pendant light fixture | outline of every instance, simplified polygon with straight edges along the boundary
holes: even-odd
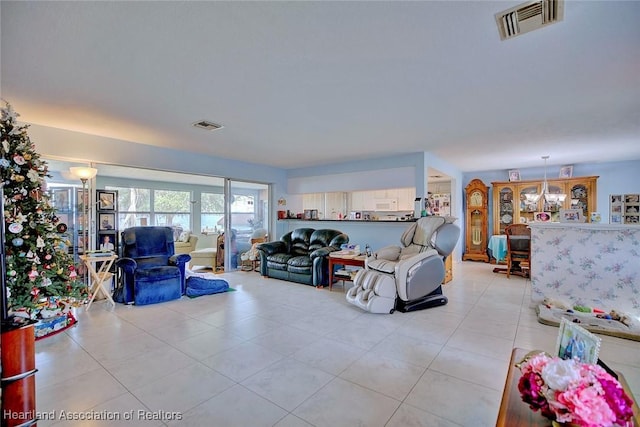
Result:
[[[541,156],[544,161],[544,180],[542,186],[541,192],[538,194],[525,194],[528,203],[537,203],[542,197],[546,203],[555,204],[562,203],[566,198],[566,194],[560,193],[549,193],[547,179],[547,161],[550,156]]]

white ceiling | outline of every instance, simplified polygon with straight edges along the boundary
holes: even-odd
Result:
[[[357,159],[427,151],[467,172],[541,166],[543,155],[550,155],[549,165],[640,159],[640,1],[566,1],[564,21],[507,41],[500,41],[493,14],[521,3],[517,1],[331,2],[79,2],[1,1],[1,96],[12,104],[26,122],[280,167],[293,168]],[[204,118],[225,125],[215,132],[194,129],[191,124]]]

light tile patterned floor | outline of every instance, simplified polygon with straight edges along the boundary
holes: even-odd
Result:
[[[171,426],[279,427],[308,426],[492,426],[495,422],[512,347],[554,350],[558,328],[538,324],[530,300],[530,283],[522,278],[493,274],[491,264],[465,262],[454,265],[454,280],[443,287],[450,303],[441,307],[410,313],[374,316],[346,303],[341,287],[332,292],[294,283],[262,278],[255,272],[237,272],[221,275],[238,291],[141,307],[118,305],[113,309],[104,302],[95,302],[89,312],[78,310],[78,324],[70,330],[37,343],[37,411],[56,411],[56,421],[41,421],[38,426],[108,426],[112,425]],[[636,396],[640,396],[640,342],[604,337],[600,357],[625,375]],[[121,417],[121,421],[59,420],[62,410]],[[179,413],[180,419],[171,420],[172,412]]]

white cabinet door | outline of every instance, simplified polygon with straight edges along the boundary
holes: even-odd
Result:
[[[307,193],[303,195],[303,209],[316,209],[320,212],[324,212],[324,193]]]
[[[355,191],[351,193],[351,202],[350,211],[370,211],[374,210],[374,191]]]
[[[345,192],[326,192],[325,195],[325,202],[326,210],[325,219],[338,219],[339,213],[341,213],[343,217],[347,214],[346,209],[345,196]]]
[[[415,208],[415,188],[412,187],[408,188],[404,188],[398,189],[398,210],[403,211],[413,211]]]
[[[360,191],[353,191],[352,193],[351,191],[350,205],[349,210],[352,211],[359,211],[364,210],[364,199],[365,201],[364,194],[366,192]]]

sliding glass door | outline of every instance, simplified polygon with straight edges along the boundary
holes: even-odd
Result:
[[[240,181],[217,177],[101,164],[91,164],[99,170],[91,193],[101,189],[118,192],[118,207],[114,226],[116,230],[121,231],[128,227],[160,225],[173,227],[176,240],[186,231],[198,237],[196,249],[217,248],[217,237],[224,232],[225,248],[231,248],[216,258],[216,266],[221,270],[224,262],[224,271],[232,271],[242,267],[241,255],[251,249],[252,240],[268,236],[270,188],[268,184]],[[70,166],[67,162],[50,159],[49,170],[52,175],[51,185],[70,185],[63,175]],[[95,248],[97,242],[92,241],[89,248]],[[89,222],[95,226],[95,217]],[[195,266],[199,269],[206,266]]]
[[[242,255],[251,250],[252,242],[260,238],[264,239],[268,235],[269,213],[269,185],[257,183],[238,181],[228,179],[225,188],[228,192],[225,217],[228,222],[228,229],[232,231],[225,234],[225,247],[229,247],[231,251],[225,251],[225,269],[232,271],[242,268]]]

